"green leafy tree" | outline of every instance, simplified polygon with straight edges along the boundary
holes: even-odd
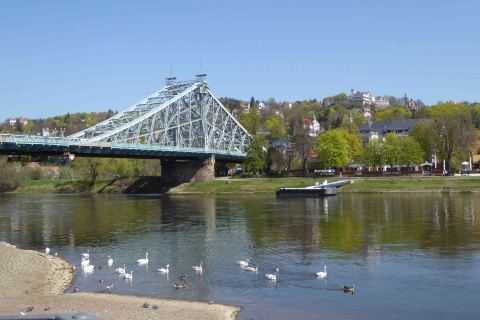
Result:
[[[390,107],[377,112],[376,111],[375,118],[377,121],[388,120],[397,120],[408,119],[412,118],[412,114],[410,111],[403,107]]]
[[[383,155],[385,163],[389,164],[392,168],[395,164],[399,164],[400,162],[401,139],[397,134],[393,133],[389,133],[385,138],[384,142],[383,143]]]
[[[352,160],[357,161],[361,160],[363,152],[362,138],[361,137],[358,131],[355,126],[355,130],[339,129],[338,129],[340,133],[341,133],[348,143],[349,147],[349,155]],[[348,122],[352,123],[354,125],[352,122],[348,120]]]
[[[399,164],[407,165],[407,169],[413,164],[420,164],[424,159],[424,152],[421,146],[413,137],[408,136],[406,137],[400,137]]]
[[[317,140],[314,148],[319,157],[320,165],[325,168],[336,168],[343,167],[348,164],[351,160],[349,143],[348,142],[341,130],[329,130],[320,136]]]
[[[261,124],[260,113],[258,109],[259,108],[251,108],[249,112],[243,113],[241,114],[239,119],[241,124],[242,124],[249,133],[253,135],[256,135],[260,128]]]
[[[379,167],[385,165],[384,152],[383,147],[384,147],[382,142],[377,139],[374,139],[368,144],[364,150],[364,152],[363,157],[365,162],[368,166],[375,167]]]
[[[472,123],[471,113],[469,108],[466,104],[441,103],[433,107],[429,108],[429,113],[433,118],[432,122],[433,138],[435,147],[441,158],[445,160],[449,170],[454,169],[454,159],[458,162],[464,161],[469,155],[475,136],[474,127]]]
[[[74,163],[74,168],[80,172],[83,178],[88,181],[88,185],[92,188],[95,184],[99,176],[105,172],[110,163],[109,159],[89,157],[85,158],[77,158]]]
[[[282,139],[286,137],[286,133],[287,131],[284,119],[281,117],[277,115],[273,115],[267,120],[265,124],[267,129],[270,134],[270,138],[272,141]]]
[[[248,159],[247,160],[245,166],[246,171],[256,174],[260,174],[264,172],[267,168],[267,153],[264,147],[264,140],[261,136],[257,136],[252,139],[249,150],[247,154]]]
[[[415,127],[411,130],[411,135],[420,145],[423,151],[424,155],[426,161],[431,155],[435,153],[435,142],[433,138],[434,133],[433,132],[433,127],[431,121],[422,121],[417,123]]]

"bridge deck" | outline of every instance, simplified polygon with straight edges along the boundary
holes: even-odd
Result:
[[[186,148],[159,146],[143,144],[115,144],[111,143],[86,141],[82,139],[75,138],[53,137],[47,137],[24,135],[16,135],[0,134],[0,154],[32,154],[61,155],[67,153],[71,153],[77,156],[128,158],[143,158],[148,159],[173,158],[182,160],[205,158],[214,155],[217,160],[241,162],[246,160],[246,153],[196,148]]]

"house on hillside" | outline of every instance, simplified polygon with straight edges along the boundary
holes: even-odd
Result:
[[[415,125],[422,120],[418,119],[410,119],[406,120],[387,120],[374,122],[370,122],[359,130],[365,142],[371,141],[375,139],[384,139],[387,134],[393,132],[400,136],[408,136]]]

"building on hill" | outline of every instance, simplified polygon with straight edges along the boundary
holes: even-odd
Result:
[[[351,94],[348,98],[349,102],[354,103],[358,103],[364,105],[368,105],[372,104],[375,100],[375,98],[370,91],[360,91],[353,89],[351,89]]]
[[[412,111],[416,111],[418,110],[420,106],[418,102],[413,100],[413,99],[408,97],[406,93],[405,94],[403,98],[404,99],[400,99],[400,105]]]
[[[367,142],[377,139],[384,139],[387,134],[393,132],[400,136],[408,136],[415,125],[422,120],[418,119],[410,119],[406,120],[387,120],[374,122],[370,122],[359,130],[362,136],[364,141]]]
[[[316,119],[315,114],[311,117],[313,118],[308,118],[304,119],[304,128],[307,129],[308,129],[308,133],[310,137],[316,137],[320,134],[324,132],[324,128],[322,128],[318,120]]]
[[[351,94],[348,98],[348,102],[355,104],[360,104],[364,106],[370,105],[374,105],[378,109],[383,109],[389,107],[390,105],[389,97],[385,96],[375,96],[369,91],[359,91],[352,88]]]

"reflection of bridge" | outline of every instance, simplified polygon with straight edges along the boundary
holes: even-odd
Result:
[[[30,135],[0,135],[0,154],[35,154],[58,155],[69,153],[79,156],[113,157],[124,158],[155,158],[162,159],[162,168],[176,176],[174,172],[180,170],[184,176],[181,180],[195,180],[196,171],[206,166],[212,167],[208,171],[213,174],[213,160],[240,162],[246,160],[246,153],[250,140],[248,133],[209,90],[204,75],[198,75],[195,81],[178,81],[174,78],[167,78],[166,86],[128,109],[94,126],[67,137],[45,137]],[[175,160],[191,160],[188,162],[179,162]]]

